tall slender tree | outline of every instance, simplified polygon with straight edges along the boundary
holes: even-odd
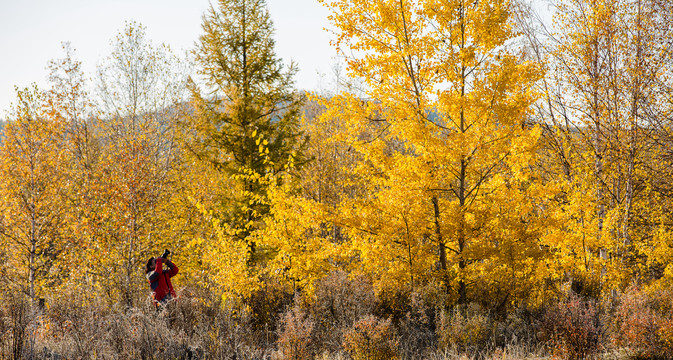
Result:
[[[65,211],[65,203],[61,186],[65,179],[59,168],[63,161],[63,140],[62,124],[48,114],[44,93],[35,86],[17,92],[17,101],[7,125],[0,150],[0,193],[2,197],[0,204],[0,238],[8,248],[7,262],[3,270],[4,280],[13,290],[22,292],[33,300],[44,295],[46,289],[54,284],[57,279],[51,272],[54,262],[65,246],[63,242]]]
[[[664,69],[671,60],[670,39],[670,2],[651,0],[558,0],[554,31],[548,41],[550,74],[547,80],[546,120],[542,122],[546,129],[547,154],[552,154],[539,173],[551,172],[551,183],[560,182],[563,190],[558,203],[547,211],[559,226],[551,226],[547,234],[558,239],[547,243],[557,248],[565,272],[576,284],[597,294],[601,290],[628,285],[639,268],[633,264],[649,257],[639,252],[650,253],[652,239],[658,239],[658,224],[663,224],[657,209],[660,201],[655,180],[666,165],[666,160],[651,161],[662,153],[659,141],[665,137],[664,119],[670,117],[664,87],[671,82]],[[633,211],[640,207],[637,216]]]
[[[186,87],[185,77],[176,66],[181,61],[164,46],[156,46],[146,37],[145,28],[137,23],[129,22],[114,40],[111,54],[99,68],[97,82],[99,118],[98,125],[104,136],[100,139],[105,154],[100,160],[96,194],[96,207],[92,221],[96,240],[91,247],[90,259],[98,253],[108,255],[98,259],[116,275],[111,277],[98,273],[103,289],[121,294],[125,303],[130,306],[145,285],[137,273],[146,257],[156,253],[170,242],[175,247],[177,240],[170,227],[180,210],[172,205],[176,171],[177,153],[175,138],[175,124]]]
[[[75,58],[75,50],[67,43],[62,43],[63,57],[51,60],[48,66],[50,71],[49,80],[51,86],[47,93],[48,109],[51,116],[63,125],[63,155],[59,168],[68,181],[61,185],[67,210],[65,219],[67,230],[64,235],[68,244],[59,261],[62,271],[79,266],[82,261],[82,256],[91,242],[93,228],[88,221],[93,218],[96,210],[95,188],[98,181],[98,168],[100,156],[100,133],[95,125],[94,109],[91,97],[87,90],[86,76],[82,70],[82,63]],[[64,274],[64,285],[70,287],[79,287],[83,296],[94,296],[91,290],[92,278],[89,271],[76,271]],[[60,290],[54,294],[64,294]]]

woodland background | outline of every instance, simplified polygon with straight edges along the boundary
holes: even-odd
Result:
[[[0,355],[4,358],[120,358],[325,359],[591,357],[616,358],[668,358],[673,352],[673,214],[669,210],[673,204],[673,3],[666,0],[553,0],[554,22],[543,21],[526,3],[513,0],[319,0],[330,9],[336,47],[344,61],[345,72],[337,64],[332,87],[318,94],[294,89],[295,64],[285,64],[275,55],[273,25],[264,0],[221,0],[203,16],[203,32],[189,56],[181,56],[147,38],[142,24],[128,21],[113,41],[110,55],[94,74],[83,73],[75,51],[65,43],[63,57],[49,62],[49,87],[20,89],[3,126],[0,150]],[[168,248],[181,273],[173,280],[181,298],[158,312],[152,307],[143,269],[146,260]]]

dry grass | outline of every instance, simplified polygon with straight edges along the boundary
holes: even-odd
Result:
[[[437,360],[460,359],[540,359],[587,358],[604,359],[669,358],[667,337],[671,319],[668,293],[653,295],[633,290],[621,295],[620,301],[607,304],[573,297],[534,311],[522,308],[511,311],[503,317],[476,304],[460,307],[443,307],[441,298],[419,294],[394,294],[396,310],[387,302],[378,299],[370,285],[362,279],[350,279],[342,273],[334,273],[322,281],[317,296],[310,298],[296,297],[294,302],[282,308],[283,296],[268,291],[246,304],[223,303],[206,291],[182,291],[178,300],[157,310],[147,298],[129,309],[90,299],[78,298],[76,294],[48,299],[46,308],[33,305],[17,294],[0,294],[0,359],[238,359],[309,359],[332,360],[369,359],[420,359]],[[264,296],[274,296],[261,312],[250,305],[264,301]],[[278,324],[265,326],[260,319]]]

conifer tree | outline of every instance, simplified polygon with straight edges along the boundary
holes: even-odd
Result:
[[[266,187],[259,179],[265,174],[276,173],[283,170],[291,157],[299,158],[298,151],[302,136],[298,130],[300,106],[303,98],[293,90],[293,77],[297,70],[293,63],[286,67],[274,52],[273,25],[264,0],[220,0],[217,7],[212,7],[203,18],[203,33],[198,42],[195,57],[199,75],[203,81],[203,88],[192,85],[194,111],[187,128],[187,146],[199,159],[212,163],[222,174],[233,177],[239,186],[231,192],[230,199],[223,199],[223,220],[230,224],[238,239],[247,239],[257,223],[268,210],[263,199]],[[248,249],[254,254],[256,245],[250,240]]]

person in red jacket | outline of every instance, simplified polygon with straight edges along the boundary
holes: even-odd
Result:
[[[157,258],[150,258],[146,265],[146,276],[149,282],[155,304],[164,304],[170,300],[177,297],[171,282],[171,278],[177,274],[179,270],[178,267],[167,258],[170,253],[167,249],[162,256]],[[164,263],[169,268],[164,270]]]

